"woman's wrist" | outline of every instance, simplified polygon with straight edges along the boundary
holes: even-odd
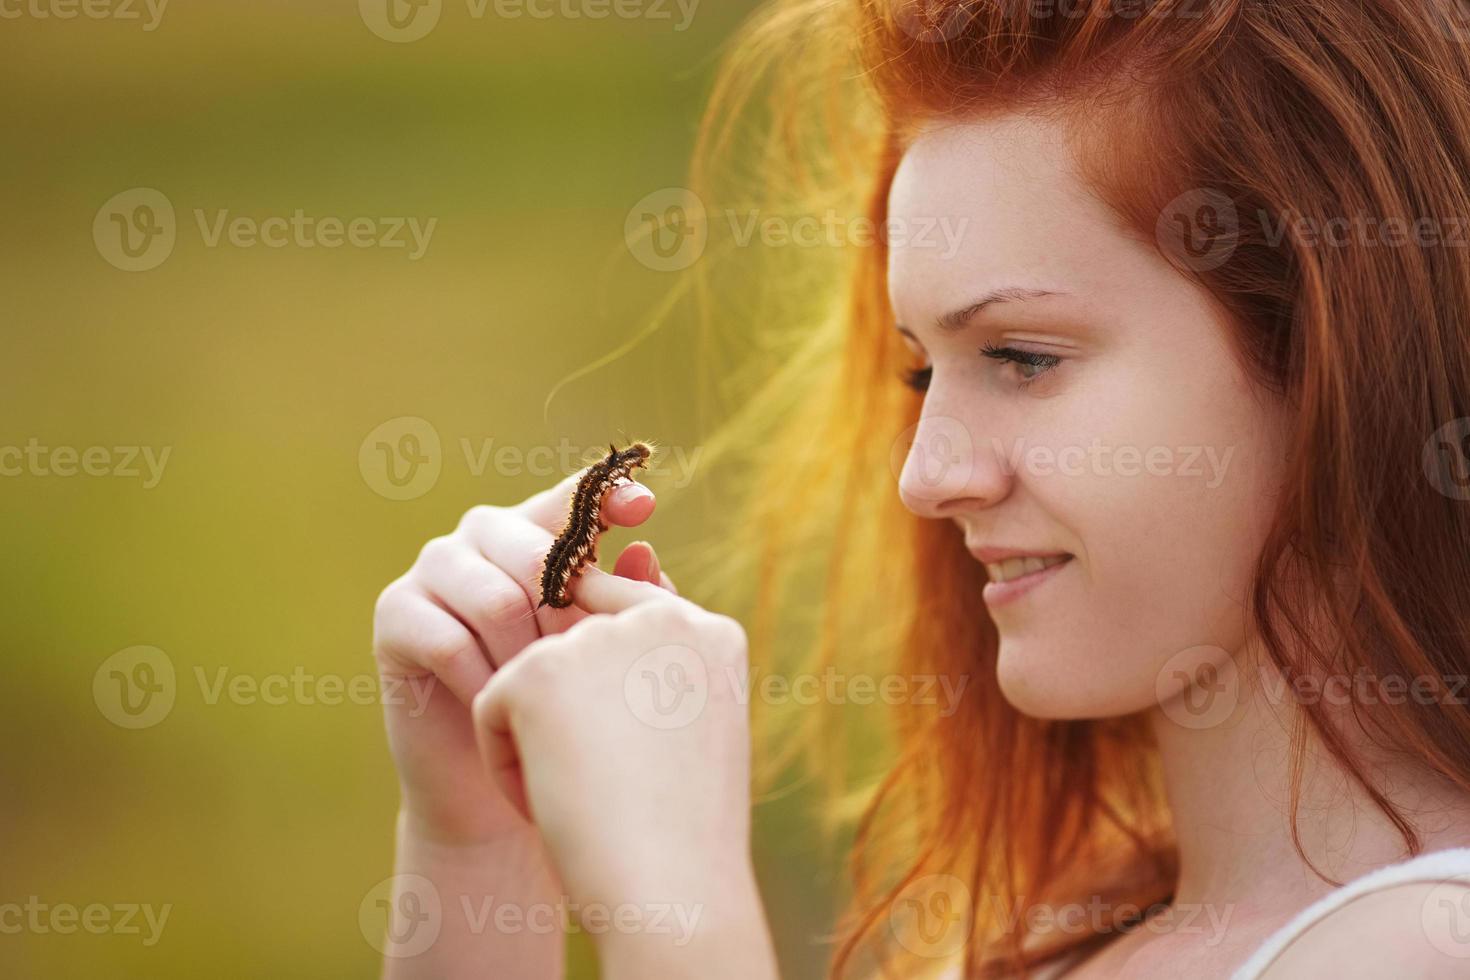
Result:
[[[465,839],[446,834],[405,807],[399,812],[395,870],[382,949],[389,979],[492,975],[504,971],[533,980],[558,980],[563,975],[565,950],[561,889],[538,833],[527,824],[484,839]]]
[[[654,976],[708,980],[774,980],[778,975],[774,950],[754,873],[746,861],[740,868],[702,877],[684,876],[659,886],[646,881],[636,889],[639,899],[611,912],[623,915],[621,924],[594,935],[605,980],[620,980]]]

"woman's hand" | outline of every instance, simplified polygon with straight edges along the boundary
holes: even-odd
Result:
[[[627,929],[603,931],[598,940],[606,976],[685,975],[680,966],[699,976],[774,977],[774,963],[749,858],[749,755],[746,636],[740,625],[653,585],[589,569],[572,585],[575,604],[592,614],[563,632],[528,644],[514,661],[496,673],[474,701],[475,725],[488,774],[520,813],[535,820],[571,900],[608,914],[623,908]]]
[[[588,615],[575,607],[537,609],[541,562],[565,516],[579,473],[513,507],[478,506],[466,513],[453,533],[427,542],[411,569],[381,592],[374,614],[374,654],[383,683],[388,742],[399,771],[405,820],[412,831],[442,843],[478,844],[529,827],[479,763],[469,705],[491,676],[541,637],[559,634]],[[635,483],[614,489],[605,499],[602,515],[609,524],[636,526],[651,516],[655,501],[647,488]],[[672,584],[644,559],[644,575],[672,589]],[[630,546],[619,567],[638,563],[640,545]]]
[[[477,507],[466,514],[453,534],[428,542],[411,570],[382,592],[376,608],[374,650],[383,684],[387,731],[402,788],[396,859],[383,946],[386,978],[405,980],[506,976],[553,980],[564,974],[564,938],[556,912],[565,902],[538,830],[510,803],[480,763],[469,705],[495,671],[502,669],[540,637],[561,632],[587,616],[579,609],[536,608],[541,563],[566,512],[580,473],[514,507]],[[652,494],[637,484],[612,490],[601,511],[608,522],[631,527],[645,521],[655,507]],[[659,571],[647,544],[631,544],[619,561],[617,571],[673,586]],[[490,908],[517,912],[519,925],[500,927]],[[441,910],[429,925],[415,911],[423,907]],[[526,928],[526,922],[539,922],[551,928]]]

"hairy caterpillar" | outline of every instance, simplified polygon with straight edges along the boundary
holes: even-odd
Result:
[[[546,555],[541,578],[541,599],[537,607],[567,608],[572,602],[569,591],[570,583],[588,562],[596,562],[597,537],[609,528],[601,519],[602,500],[607,492],[628,478],[633,469],[645,467],[653,449],[645,442],[635,442],[621,451],[611,444],[609,455],[589,467],[578,484],[571,498],[567,522]]]

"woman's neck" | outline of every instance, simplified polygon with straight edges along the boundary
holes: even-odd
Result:
[[[1297,910],[1336,886],[1316,875],[1307,861],[1339,884],[1410,855],[1403,836],[1346,769],[1336,762],[1313,732],[1304,728],[1297,830],[1301,852],[1294,841],[1290,816],[1293,724],[1298,713],[1286,684],[1255,654],[1235,658],[1242,666],[1234,676],[1219,677],[1214,694],[1240,704],[1230,718],[1208,727],[1190,728],[1174,719],[1191,720],[1168,705],[1153,710],[1151,720],[1159,746],[1166,789],[1173,815],[1181,865],[1175,905],[1232,904],[1265,916]],[[1470,844],[1470,798],[1401,758],[1389,766],[1382,757],[1365,761],[1365,773],[1415,827],[1424,851]],[[1343,698],[1328,694],[1321,699],[1341,716]]]

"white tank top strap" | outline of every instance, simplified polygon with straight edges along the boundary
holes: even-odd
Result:
[[[1347,883],[1326,895],[1302,911],[1264,942],[1248,960],[1231,975],[1231,980],[1256,980],[1290,943],[1330,914],[1363,895],[1386,888],[1413,883],[1424,883],[1452,879],[1470,879],[1470,848],[1456,848],[1429,852],[1396,864],[1385,866]]]

